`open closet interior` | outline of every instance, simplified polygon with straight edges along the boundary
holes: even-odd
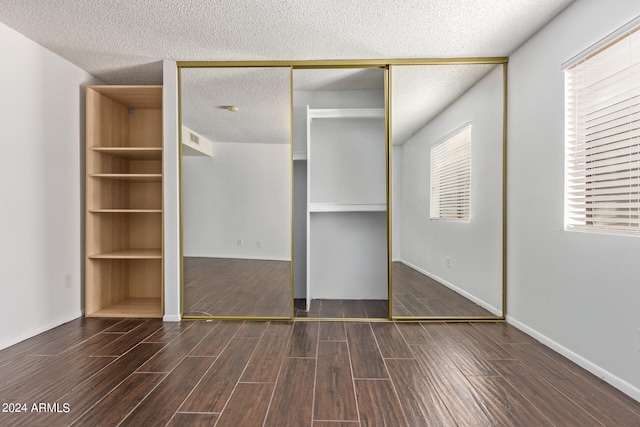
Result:
[[[493,319],[504,315],[504,97],[506,58],[453,61],[437,60],[348,65],[261,63],[178,63],[180,87],[182,265],[184,318],[288,319],[293,318]]]
[[[388,286],[387,167],[387,142],[385,122],[384,71],[381,67],[368,69],[308,70],[293,70],[294,202],[294,256],[295,263],[294,292],[298,316],[339,317],[387,317]]]

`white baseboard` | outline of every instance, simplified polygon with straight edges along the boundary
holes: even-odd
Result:
[[[181,316],[179,315],[164,315],[163,318],[163,322],[180,322],[181,320]]]
[[[276,261],[292,261],[288,258],[273,257],[261,256],[244,256],[224,255],[216,254],[218,255],[210,254],[184,254],[185,258],[193,257],[206,258],[210,258],[233,259],[257,260]]]
[[[491,313],[496,316],[500,316],[501,314],[498,308],[493,306],[460,288],[449,282],[411,263],[401,259],[397,260],[397,261],[429,277],[464,297],[469,300],[480,306]]]
[[[507,323],[517,328],[578,365],[634,399],[640,401],[640,389],[611,373],[606,370],[565,347],[514,318],[508,315],[506,318]]]
[[[56,327],[69,322],[73,320],[77,319],[83,316],[82,311],[75,312],[76,313],[61,317],[55,320],[48,322],[44,325],[34,329],[30,330],[19,335],[0,342],[0,350],[4,349],[25,340],[33,337]]]

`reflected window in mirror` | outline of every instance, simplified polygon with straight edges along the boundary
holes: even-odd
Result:
[[[392,173],[392,318],[490,318],[503,314],[503,260],[504,200],[503,196],[504,172],[504,67],[493,64],[451,64],[447,65],[412,65],[392,67],[391,91]],[[440,148],[443,172],[438,180],[433,180],[431,159]],[[449,172],[448,168],[459,163],[458,172]],[[452,142],[460,137],[460,148]]]
[[[430,219],[457,221],[470,221],[471,159],[471,124],[467,123],[442,140],[431,147],[431,174]]]

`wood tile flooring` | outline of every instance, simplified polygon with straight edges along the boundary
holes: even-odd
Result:
[[[300,318],[346,318],[365,319],[369,318],[388,319],[388,301],[384,300],[349,300],[339,299],[335,300],[321,299],[311,300],[310,309],[306,312],[306,300],[302,299],[297,299],[294,301],[295,317]]]
[[[487,310],[433,279],[410,267],[400,262],[392,262],[393,293],[392,306],[394,317],[423,317],[456,316],[468,317],[475,316],[494,316]]]
[[[482,426],[640,426],[640,404],[505,323],[458,323],[280,322],[186,321],[168,324],[157,320],[77,319],[0,352],[0,402],[5,410],[20,408],[27,412],[0,412],[0,426],[232,426],[237,427]]]
[[[184,316],[241,316],[264,317],[283,317],[290,318],[292,314],[290,262],[285,261],[236,259],[195,257],[184,257]]]
[[[281,261],[191,257],[184,257],[185,280],[184,295],[184,316],[242,316],[265,317],[292,317],[290,263]],[[393,262],[393,316],[490,316],[491,313],[457,293],[419,272],[399,262]],[[329,318],[388,318],[388,302],[381,300],[312,300],[310,312],[305,312],[303,302],[296,300],[294,307],[294,317]]]

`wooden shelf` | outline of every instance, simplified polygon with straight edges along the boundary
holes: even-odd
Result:
[[[164,211],[161,209],[89,209],[88,213],[161,213]]]
[[[382,203],[376,204],[359,204],[325,203],[309,203],[309,212],[378,212],[382,212],[386,211],[386,204]]]
[[[144,109],[160,109],[162,106],[162,85],[156,85],[131,86],[127,85],[97,85],[95,86],[90,86],[89,89],[116,103],[123,105],[125,108]]]
[[[97,173],[95,174],[90,174],[89,177],[94,178],[98,178],[118,180],[135,181],[162,181],[162,174],[123,174]]]
[[[149,318],[157,318],[162,317],[163,312],[161,302],[161,298],[129,298],[103,308],[87,315],[90,317],[120,317]]]
[[[90,259],[162,259],[162,249],[135,249],[131,248],[122,250],[109,252],[90,255],[89,256]]]
[[[111,155],[131,160],[161,160],[163,149],[160,147],[95,147],[89,149],[96,152],[97,152]]]

